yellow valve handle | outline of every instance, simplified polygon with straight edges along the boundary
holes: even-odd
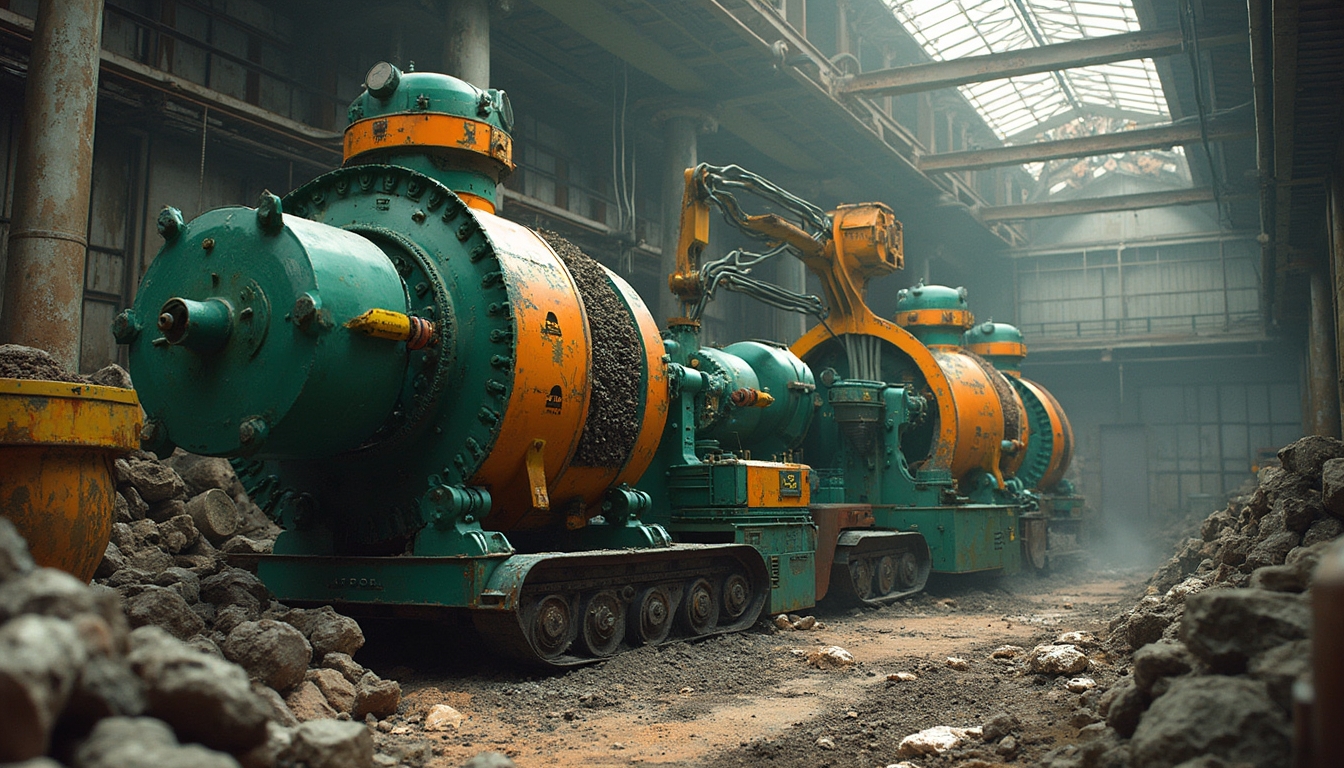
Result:
[[[375,308],[369,310],[345,323],[346,328],[376,338],[407,342],[407,349],[417,350],[435,342],[435,326],[432,321],[389,310]]]
[[[534,440],[526,455],[525,461],[532,498],[532,504],[535,509],[543,511],[549,510],[550,506],[545,474],[544,461],[544,452],[545,440]]]

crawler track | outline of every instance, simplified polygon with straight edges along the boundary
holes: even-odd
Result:
[[[926,584],[931,567],[930,551],[922,535],[912,532],[873,530],[847,530],[840,533],[831,572],[830,590],[826,599],[854,605],[882,605],[921,591]]]

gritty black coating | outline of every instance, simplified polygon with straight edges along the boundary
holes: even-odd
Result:
[[[586,310],[591,333],[592,369],[590,381],[591,401],[588,415],[573,462],[577,466],[613,468],[623,466],[632,452],[637,437],[640,417],[642,356],[640,339],[634,319],[626,305],[613,288],[603,267],[572,243],[554,232],[538,230],[567,266],[577,285]]]
[[[58,381],[62,382],[83,383],[87,381],[84,377],[67,372],[60,363],[44,350],[15,344],[0,345],[0,378]]]

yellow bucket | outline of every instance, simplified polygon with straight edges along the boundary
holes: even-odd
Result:
[[[85,581],[91,580],[110,539],[115,507],[114,458],[138,447],[142,416],[135,390],[64,382],[0,378],[0,515],[11,520],[26,539],[38,565],[62,569]]]

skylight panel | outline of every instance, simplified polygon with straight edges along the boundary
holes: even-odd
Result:
[[[1019,50],[1069,41],[1139,31],[1139,24],[1130,0],[885,0],[895,16],[933,59],[940,61]],[[1156,122],[1167,116],[1166,102],[1152,60],[1142,59],[960,86],[961,93],[974,105],[1001,140],[1019,134],[1070,110],[1082,118],[1092,106],[1126,113],[1137,119],[1148,118]]]

